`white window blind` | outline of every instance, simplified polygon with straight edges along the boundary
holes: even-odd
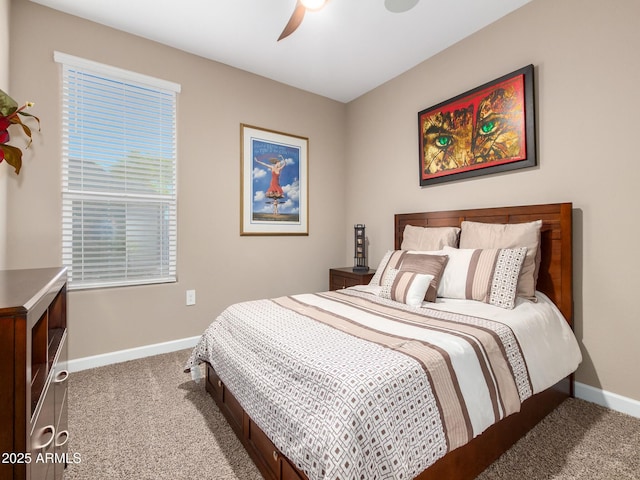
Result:
[[[55,52],[54,60],[62,64],[63,162],[62,195],[63,199],[62,226],[63,263],[68,269],[70,289],[171,282],[176,278],[177,219],[176,164],[176,94],[181,89],[178,85]]]

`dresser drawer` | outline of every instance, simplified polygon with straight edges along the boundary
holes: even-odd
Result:
[[[68,360],[67,335],[66,331],[65,331],[60,342],[53,367],[53,377],[52,381],[55,394],[55,415],[56,423],[59,423],[64,410],[66,409],[66,398],[69,374],[67,367]],[[65,421],[62,426],[66,431],[67,425]]]
[[[243,423],[244,411],[240,404],[230,392],[223,384],[223,402],[226,406],[232,418],[236,423],[238,428],[242,431]]]
[[[239,403],[225,386],[215,371],[211,366],[207,365],[207,381],[206,388],[209,392],[219,404],[224,407],[225,416],[233,421],[232,427],[238,431],[241,434],[243,430],[244,411]]]
[[[306,477],[302,477],[298,472],[284,457],[281,461],[281,480],[306,480]]]
[[[56,433],[55,424],[55,390],[52,384],[48,383],[45,387],[42,394],[33,419],[33,426],[30,437],[31,445],[31,462],[28,466],[30,470],[30,478],[39,480],[46,479],[53,479],[54,473],[54,450]]]
[[[68,386],[69,372],[67,368],[68,360],[67,333],[65,329],[59,345],[54,366],[54,372],[52,380],[52,386],[54,390],[54,413],[55,429],[54,452],[57,457],[53,466],[55,480],[61,480],[64,475],[64,470],[66,466],[65,455],[68,451],[69,432],[68,429]]]
[[[257,452],[264,465],[268,468],[274,479],[281,479],[280,471],[282,458],[280,453],[268,437],[256,425],[253,421],[249,421],[248,441],[254,448]]]
[[[207,372],[206,385],[206,389],[210,394],[217,402],[222,403],[224,387],[219,377],[215,371],[211,366],[207,364],[206,366]]]

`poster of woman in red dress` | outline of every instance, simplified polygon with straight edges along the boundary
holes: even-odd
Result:
[[[274,198],[278,199],[284,197],[284,193],[280,185],[279,180],[280,174],[286,163],[285,159],[280,154],[279,159],[275,158],[270,158],[269,160],[270,164],[263,162],[256,158],[255,161],[269,169],[271,172],[271,182],[266,192],[265,196],[269,198]]]
[[[299,222],[299,177],[297,173],[299,161],[299,152],[289,146],[276,144],[253,138],[252,147],[254,163],[253,174],[253,202],[252,217],[254,221]]]
[[[308,163],[308,138],[300,137],[241,124],[241,159],[242,167],[241,176],[242,180],[241,205],[242,218],[241,235],[308,235],[308,179],[307,175]]]

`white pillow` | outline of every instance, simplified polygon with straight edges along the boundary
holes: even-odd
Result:
[[[394,268],[390,268],[384,278],[380,295],[382,297],[406,304],[412,306],[420,306],[425,299],[425,295],[430,283],[434,279],[433,275],[419,273],[399,270]]]
[[[438,287],[438,296],[444,298],[471,299],[508,309],[514,308],[519,276],[527,251],[525,247],[514,249],[456,249],[445,246],[444,251],[449,257]]]

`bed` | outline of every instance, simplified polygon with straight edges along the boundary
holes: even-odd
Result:
[[[394,216],[395,246],[384,258],[370,286],[234,304],[209,326],[184,368],[195,373],[202,362],[206,365],[206,387],[265,479],[384,478],[473,479],[569,396],[573,396],[573,373],[582,358],[571,330],[573,318],[572,277],[572,204],[557,204],[402,214]],[[539,256],[535,257],[535,291],[531,297],[522,298],[520,274],[532,266],[524,256],[534,250],[510,245],[469,245],[471,228],[479,227],[480,244],[496,233],[485,234],[483,228],[517,228],[537,224]],[[456,246],[446,245],[437,252],[408,247],[409,232],[426,232],[457,231]],[[435,278],[446,292],[458,289],[458,266],[464,265],[468,274],[462,296],[478,300],[440,298],[441,289],[427,302]],[[442,265],[438,275],[429,275],[418,268],[402,267],[436,259]],[[533,338],[543,338],[544,350],[534,352]],[[472,352],[473,359],[457,355],[462,349]],[[407,262],[390,266],[393,258]],[[425,367],[434,357],[437,367]],[[540,320],[541,311],[553,318]],[[512,304],[504,306],[504,298],[511,298]],[[499,279],[497,272],[510,272]]]

